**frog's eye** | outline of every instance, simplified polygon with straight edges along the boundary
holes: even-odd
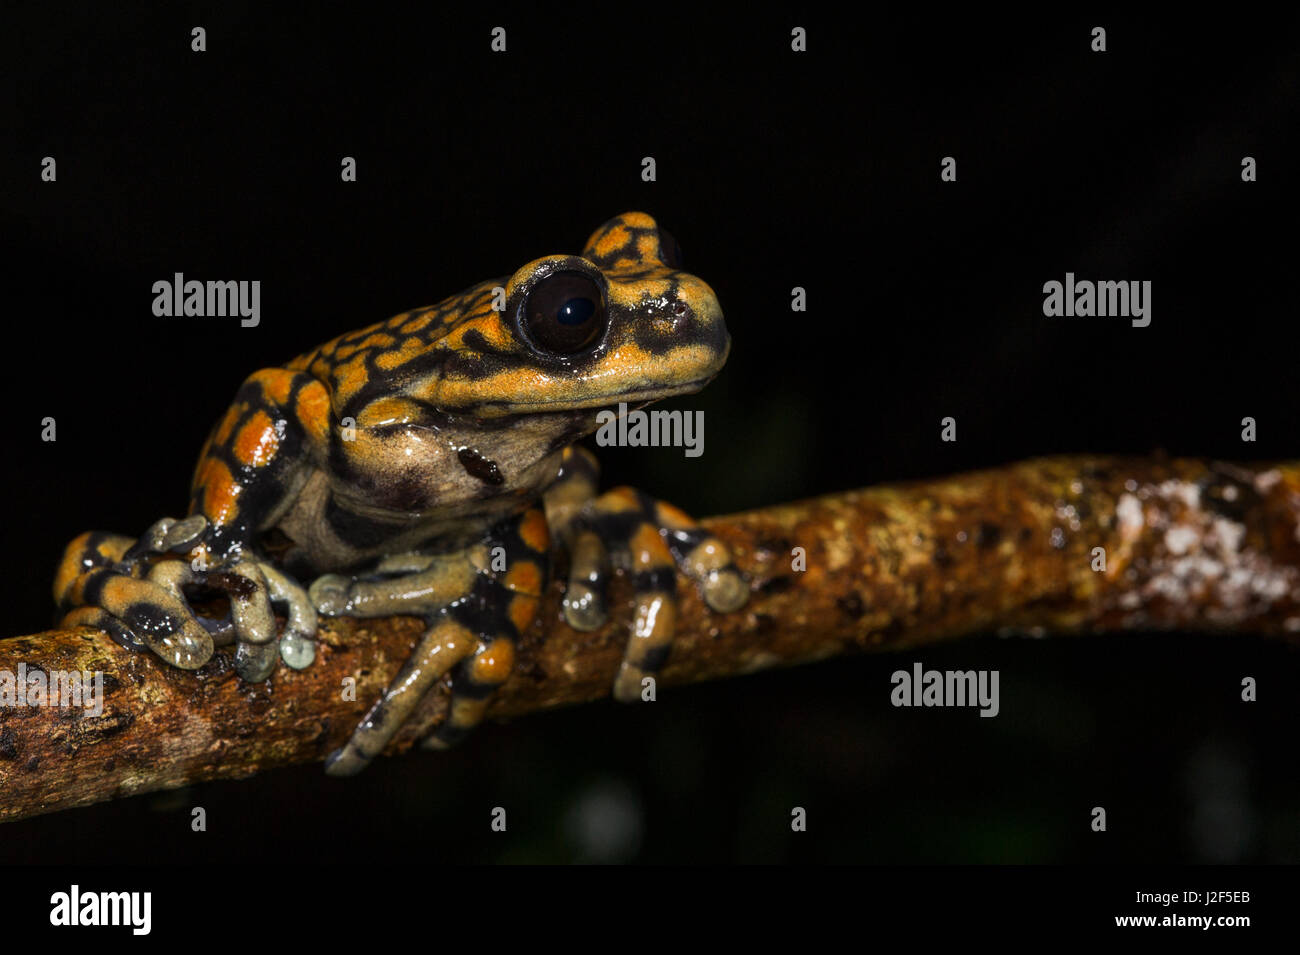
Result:
[[[670,269],[682,269],[682,256],[680,246],[670,232],[660,227],[658,233],[661,262]]]
[[[594,280],[582,272],[565,270],[556,272],[540,280],[529,292],[522,311],[527,333],[536,346],[548,352],[565,355],[576,353],[593,344],[605,330],[606,316],[602,291]]]

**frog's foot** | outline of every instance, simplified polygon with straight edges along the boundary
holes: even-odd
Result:
[[[407,658],[380,700],[375,703],[344,746],[329,755],[325,763],[326,773],[336,776],[351,776],[361,771],[380,753],[426,693],[474,648],[476,640],[473,634],[444,612],[426,630],[412,654]]]
[[[562,606],[566,619],[577,630],[595,630],[603,624],[608,616],[606,593],[612,566],[622,566],[631,572],[635,604],[631,632],[614,686],[614,697],[624,702],[640,700],[646,679],[654,676],[668,660],[677,618],[676,567],[696,582],[706,603],[717,612],[733,612],[745,603],[749,589],[725,546],[678,509],[626,486],[610,491],[592,501],[572,518],[564,532],[570,555],[569,580]]]
[[[133,650],[149,650],[174,667],[195,670],[208,662],[214,650],[213,637],[197,620],[182,597],[174,589],[168,570],[161,564],[151,567],[139,559],[149,546],[122,536],[89,531],[73,540],[66,549],[55,580],[55,599],[66,612],[61,622],[65,626],[89,626],[107,631],[119,644]],[[158,534],[154,542],[162,543],[163,535]],[[189,566],[175,561],[185,571]]]
[[[452,692],[446,716],[435,732],[423,741],[424,748],[444,749],[459,741],[481,722],[494,692],[508,677],[514,666],[515,640],[508,633],[484,638],[456,618],[461,615],[450,609],[434,619],[379,701],[375,703],[344,746],[330,754],[325,763],[326,773],[335,776],[351,776],[361,771],[383,750],[431,688],[449,675]]]
[[[73,541],[66,550],[56,582],[56,599],[69,611],[64,618],[65,625],[86,625],[106,630],[122,645],[135,650],[149,649],[173,666],[194,670],[209,662],[215,646],[236,643],[235,670],[247,681],[258,682],[270,676],[278,656],[297,669],[309,665],[314,657],[315,612],[302,588],[275,568],[255,559],[244,559],[214,571],[196,571],[185,559],[175,559],[194,548],[209,528],[206,519],[197,515],[178,521],[166,517],[151,527],[137,542],[117,535],[85,534]],[[197,614],[190,603],[191,594],[214,590],[227,596],[230,610],[227,620],[216,620]],[[285,606],[288,623],[282,640],[277,634],[272,602]]]
[[[545,579],[549,539],[541,510],[534,509],[496,529],[494,540],[464,552],[433,556],[413,554],[384,559],[370,574],[352,579],[330,574],[313,583],[309,592],[322,614],[373,617],[399,614],[424,616],[428,626],[418,645],[344,746],[326,758],[326,772],[335,776],[355,775],[382,751],[433,685],[449,677],[452,693],[445,719],[424,743],[427,748],[444,748],[462,739],[483,717],[493,694],[514,669],[516,640],[535,620]]]

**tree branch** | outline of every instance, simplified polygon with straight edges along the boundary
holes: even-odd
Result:
[[[1292,633],[1300,629],[1300,463],[1250,465],[1203,461],[1074,456],[1032,460],[999,469],[846,493],[705,522],[727,543],[753,586],[749,604],[734,615],[713,614],[683,580],[678,635],[660,686],[712,679],[866,650],[894,650],[991,630],[1056,634],[1136,630]],[[317,662],[301,673],[282,667],[263,685],[242,684],[224,652],[196,674],[170,669],[149,655],[127,652],[98,631],[57,631],[0,641],[0,671],[101,671],[104,675],[103,713],[53,706],[0,707],[0,822],[203,780],[246,777],[270,767],[319,760],[344,741],[416,642],[423,625],[410,617],[375,621],[324,620]],[[572,630],[559,615],[560,585],[553,585],[538,623],[520,644],[515,672],[491,703],[490,716],[512,716],[607,696],[626,639],[628,590],[622,577],[615,582],[611,623],[593,634]],[[404,752],[443,718],[448,697],[445,683],[430,694],[387,752]],[[357,677],[355,702],[343,699],[343,679]],[[807,569],[797,570],[796,548],[802,548]]]

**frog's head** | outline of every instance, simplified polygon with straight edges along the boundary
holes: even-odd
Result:
[[[333,380],[333,400],[340,415],[355,418],[356,440],[347,443],[353,508],[428,514],[440,510],[456,520],[493,516],[519,507],[555,478],[560,449],[599,428],[602,411],[696,391],[722,369],[731,344],[712,288],[678,268],[676,244],[647,214],[629,212],[606,223],[590,237],[581,256],[551,255],[528,263],[507,280],[485,282],[430,308],[407,313],[329,344],[324,355],[305,355],[302,364]]]
[[[702,280],[680,270],[676,243],[648,214],[632,212],[614,218],[592,233],[581,256],[550,255],[524,265],[505,283],[506,310],[473,309],[433,345],[445,353],[432,402],[439,407],[481,417],[578,411],[626,403],[633,405],[698,390],[721,370],[731,346],[722,313],[712,289]]]

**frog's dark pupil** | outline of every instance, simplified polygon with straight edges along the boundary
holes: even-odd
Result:
[[[556,355],[573,355],[594,345],[604,333],[608,321],[602,288],[592,277],[578,270],[563,269],[541,278],[529,292],[522,306],[520,317],[521,328],[533,346],[544,352]]]
[[[563,304],[558,313],[557,318],[560,323],[571,326],[584,324],[594,314],[596,306],[590,299],[579,297],[569,299]]]

